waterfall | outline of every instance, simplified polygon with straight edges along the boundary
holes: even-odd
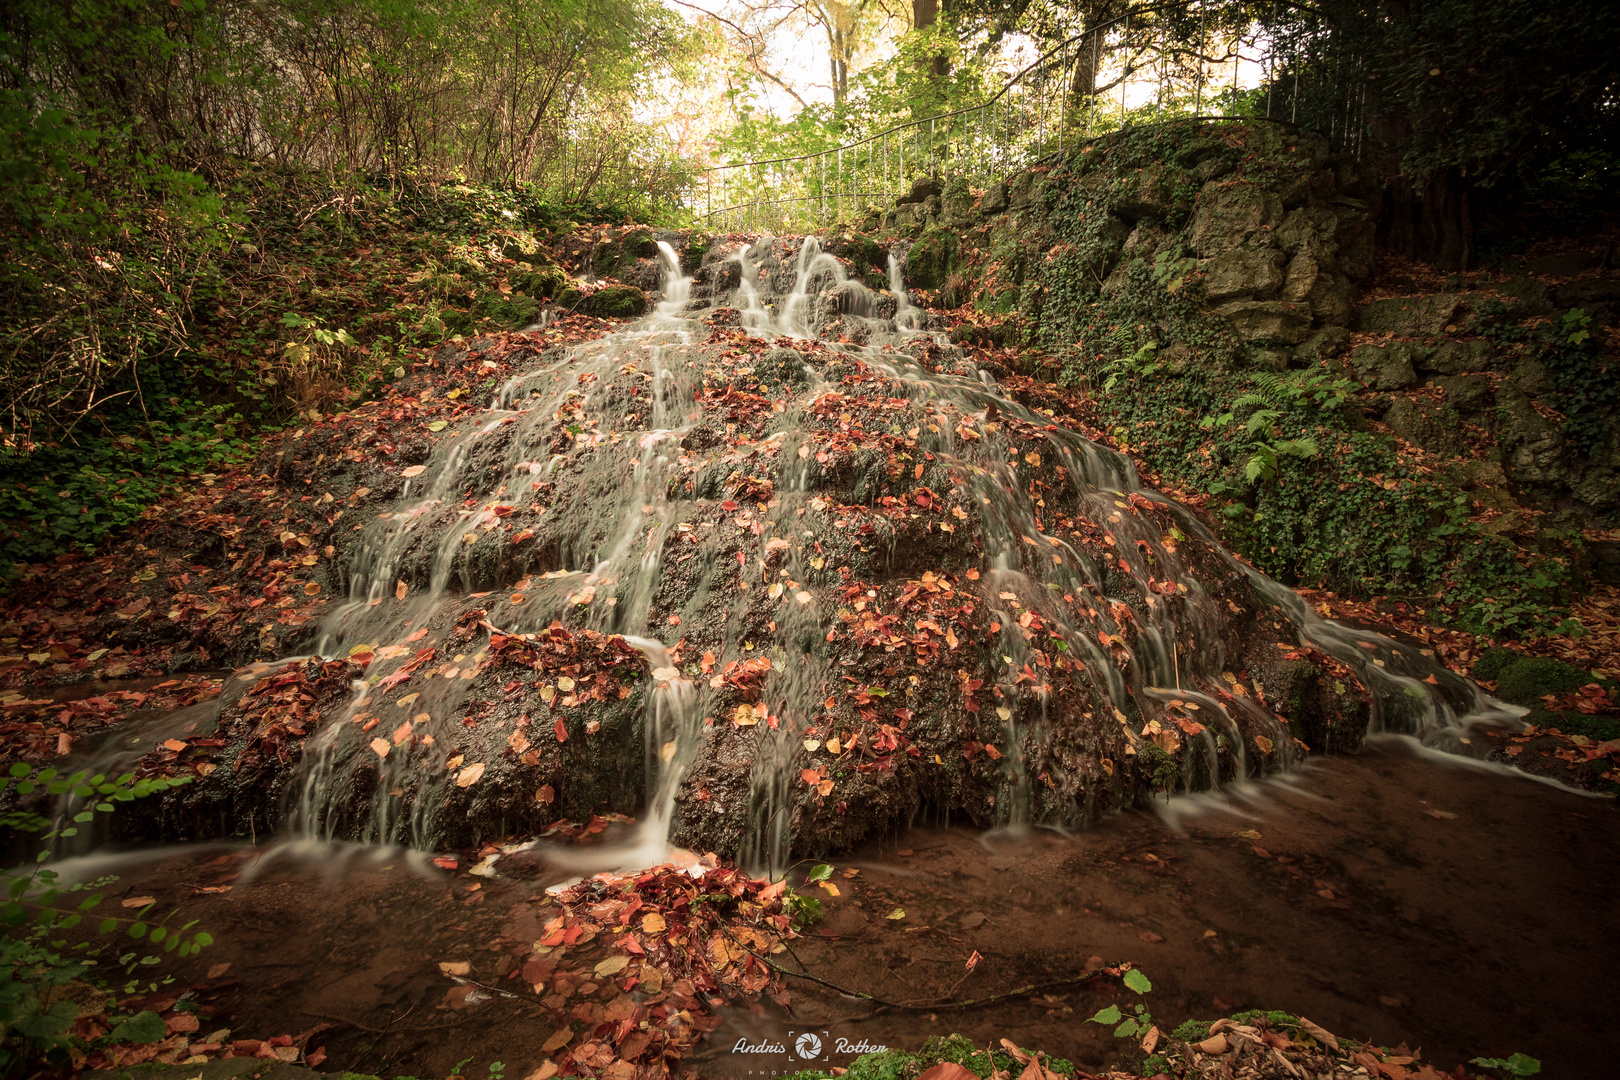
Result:
[[[858,322],[872,335],[865,344],[826,340],[803,354],[817,371],[758,390],[776,399],[758,428],[722,417],[697,399],[737,391],[747,380],[717,368],[708,327],[689,321],[690,280],[666,241],[664,298],[649,317],[510,378],[484,413],[456,420],[390,506],[363,523],[347,564],[348,596],[325,613],[318,636],[322,654],[371,658],[353,699],[309,736],[293,782],[289,826],[297,835],[432,847],[476,807],[497,805],[539,768],[523,760],[537,746],[572,763],[571,783],[622,781],[644,793],[643,823],[623,861],[658,861],[667,843],[708,820],[736,822],[735,848],[756,867],[778,870],[790,861],[805,784],[835,790],[875,764],[862,754],[840,776],[811,769],[848,730],[828,703],[870,692],[876,721],[928,707],[908,686],[849,671],[867,655],[827,647],[887,600],[878,588],[852,595],[831,554],[835,540],[851,562],[886,544],[893,563],[913,558],[923,517],[933,545],[975,522],[985,555],[972,571],[946,581],[926,555],[907,587],[947,593],[996,635],[949,659],[998,742],[994,819],[1003,826],[1074,825],[1116,796],[1109,745],[1188,747],[1172,764],[1186,786],[1211,786],[1297,761],[1293,732],[1235,682],[1225,593],[1234,581],[1249,581],[1279,639],[1293,635],[1348,666],[1379,695],[1373,724],[1452,746],[1474,722],[1511,720],[1510,711],[1414,649],[1319,618],[1293,593],[1231,557],[1187,510],[1144,486],[1129,460],[1003,395],[964,362],[951,371],[921,365],[908,353],[923,317],[907,296],[899,257],[888,256],[895,320],[866,317],[861,286],[811,237],[795,253],[792,290],[771,318],[771,243],[738,253],[742,326],[757,337],[802,339]],[[889,532],[852,533],[858,521],[822,492],[829,439],[863,421],[839,404],[843,391],[877,409],[863,430],[890,455],[901,498]],[[500,650],[586,649],[611,667],[630,653],[651,679],[534,665],[502,691],[478,688]],[[618,695],[593,698],[611,719],[611,701],[639,702],[614,731],[565,732],[571,707],[556,706],[589,676]],[[512,514],[553,539],[544,551],[503,537]],[[949,497],[959,516],[905,514]]]

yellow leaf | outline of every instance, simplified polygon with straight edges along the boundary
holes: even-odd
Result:
[[[618,954],[606,958],[597,964],[594,969],[595,978],[600,979],[617,974],[625,969],[629,962],[628,957],[622,954]]]
[[[651,934],[661,933],[666,930],[666,923],[664,917],[660,914],[655,912],[643,916],[642,925],[643,932]]]
[[[885,917],[886,919],[898,921],[906,918],[906,914],[902,908],[897,907]]]
[[[372,750],[378,755],[380,759],[385,759],[388,755],[392,747],[389,742],[381,738],[374,738],[369,745]]]
[[[443,974],[454,976],[467,976],[470,972],[470,962],[464,961],[457,961],[455,962],[440,962],[438,966]]]
[[[460,788],[465,788],[478,781],[483,775],[486,767],[484,763],[477,763],[467,766],[458,773],[455,784]]]

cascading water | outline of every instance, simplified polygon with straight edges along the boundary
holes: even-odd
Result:
[[[888,272],[890,289],[896,300],[897,307],[894,318],[897,328],[903,331],[916,331],[922,329],[922,312],[914,306],[904,284],[903,262],[898,253],[891,251],[888,256]]]
[[[729,822],[721,838],[756,866],[779,869],[788,862],[806,789],[836,803],[838,786],[883,772],[909,718],[924,729],[964,700],[1000,731],[994,813],[1002,826],[1075,825],[1123,797],[1124,755],[1159,755],[1190,789],[1289,765],[1298,756],[1292,731],[1233,678],[1228,588],[1249,582],[1274,628],[1347,664],[1377,695],[1374,723],[1448,746],[1476,721],[1512,722],[1509,711],[1413,649],[1320,619],[1292,593],[1225,554],[1191,513],[1144,487],[1128,460],[1007,397],[973,371],[944,372],[942,343],[922,334],[896,256],[889,262],[894,319],[871,317],[871,295],[810,237],[800,245],[778,323],[766,306],[772,241],[728,256],[742,265],[735,297],[747,333],[800,339],[805,370],[782,368],[755,396],[735,396],[752,369],[719,366],[708,328],[688,320],[692,285],[667,242],[665,296],[650,317],[507,380],[486,412],[460,419],[388,508],[362,527],[347,566],[348,596],[325,613],[318,638],[322,655],[371,657],[354,699],[306,740],[287,822],[297,835],[433,847],[490,787],[516,783],[538,744],[573,754],[583,736],[566,732],[556,706],[580,697],[636,704],[618,735],[593,732],[575,760],[582,788],[611,773],[644,794],[644,827],[624,861],[656,861],[670,837],[706,836],[704,818]],[[502,649],[588,649],[599,669],[574,664],[479,691]],[[895,637],[894,592],[936,599],[989,624],[991,638],[960,641],[939,614],[912,615],[916,641]],[[901,649],[939,649],[928,670],[958,672],[949,703],[917,680],[879,685],[909,669],[880,659]],[[841,694],[885,743],[825,760],[850,730],[834,713]],[[830,315],[871,335],[867,345],[816,339]],[[866,588],[843,562],[886,561],[885,581]],[[608,679],[601,665],[624,670],[621,653],[638,658],[651,679]],[[642,749],[633,761],[608,759],[634,727]],[[889,539],[854,511],[884,506]],[[937,573],[939,553],[972,568],[950,579]],[[957,530],[976,530],[983,557],[957,547]],[[503,713],[489,694],[546,705]],[[512,514],[531,524],[503,541]],[[864,639],[864,653],[829,644]],[[1180,759],[1153,747],[1188,747]]]

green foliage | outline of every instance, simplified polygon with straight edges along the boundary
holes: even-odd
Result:
[[[105,891],[117,878],[61,885],[57,873],[49,867],[49,848],[26,864],[1,872],[0,937],[0,1074],[47,1063],[59,1069],[69,1063],[68,1048],[76,1042],[68,1032],[80,1013],[76,1003],[56,991],[85,978],[111,943],[64,937],[105,901]],[[79,772],[67,775],[17,762],[0,779],[0,793],[11,787],[18,798],[45,794],[74,809],[68,823],[54,823],[29,813],[12,810],[2,823],[15,830],[39,832],[46,842],[75,837],[82,826],[124,803],[185,784],[191,777],[136,779],[131,773],[113,778]],[[214,940],[205,932],[192,932],[196,919],[174,929],[166,926],[173,913],[152,923],[153,903],[129,916],[104,917],[94,925],[94,938],[127,937],[153,946],[147,955],[139,946],[117,955],[116,963],[126,975],[125,994],[157,987],[135,973],[159,963],[163,952],[185,957],[194,955]],[[148,1011],[117,1019],[107,1037],[113,1042],[153,1042],[168,1034],[164,1020]]]
[[[1135,1004],[1128,1012],[1115,1005],[1107,1006],[1085,1021],[1113,1027],[1115,1036],[1119,1038],[1138,1039],[1145,1035],[1153,1025],[1151,1015],[1143,1004]],[[1125,987],[1142,996],[1152,990],[1152,984],[1139,969],[1131,968],[1124,973],[1122,980]]]
[[[1469,328],[1497,341],[1524,345],[1525,357],[1546,365],[1554,387],[1545,400],[1566,416],[1561,430],[1581,453],[1592,457],[1605,449],[1620,415],[1620,387],[1611,376],[1600,338],[1592,333],[1592,319],[1582,308],[1571,309],[1550,320],[1539,320],[1527,327],[1522,324],[1519,311],[1499,301],[1485,300],[1478,304]]]
[[[1515,1053],[1506,1059],[1480,1057],[1471,1059],[1470,1063],[1492,1070],[1505,1077],[1525,1077],[1537,1075],[1541,1072],[1541,1064],[1539,1060],[1522,1053]]]
[[[1115,384],[1122,378],[1148,377],[1156,373],[1161,366],[1153,360],[1159,347],[1157,342],[1149,342],[1128,356],[1122,356],[1108,362],[1111,371],[1104,383],[1104,391],[1112,390]]]

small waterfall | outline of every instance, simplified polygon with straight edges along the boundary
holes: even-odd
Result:
[[[888,254],[888,274],[890,289],[896,300],[895,324],[900,331],[916,331],[921,329],[922,317],[923,313],[914,306],[904,285],[903,265],[902,260],[896,252],[892,251]]]
[[[759,337],[772,338],[779,335],[771,312],[763,306],[760,295],[757,269],[748,257],[749,245],[742,245],[729,259],[738,263],[740,268],[738,292],[736,305],[740,312],[741,323],[749,333]]]
[[[710,329],[685,319],[691,285],[671,244],[658,243],[666,274],[663,299],[650,317],[507,380],[489,410],[455,420],[389,506],[363,523],[347,563],[348,596],[325,613],[317,637],[323,655],[371,658],[351,700],[309,736],[291,788],[289,826],[296,835],[431,847],[491,776],[569,717],[537,706],[496,731],[474,681],[513,642],[526,649],[594,634],[651,671],[635,683],[635,761],[647,811],[627,861],[660,862],[666,843],[701,814],[737,822],[736,850],[757,868],[780,869],[791,860],[803,791],[849,781],[806,767],[807,755],[848,740],[851,728],[830,705],[852,695],[887,739],[930,703],[853,666],[900,645],[825,648],[904,589],[946,597],[990,632],[947,661],[998,746],[979,749],[1000,769],[994,816],[1001,826],[1076,825],[1121,795],[1109,745],[1182,748],[1180,782],[1205,788],[1297,760],[1292,732],[1235,682],[1229,613],[1201,582],[1250,580],[1278,634],[1314,644],[1382,693],[1374,723],[1445,746],[1474,722],[1505,719],[1509,711],[1413,649],[1318,618],[1296,595],[1214,547],[1192,513],[1143,486],[1130,461],[1002,395],[991,381],[921,366],[906,353],[924,318],[907,295],[899,256],[887,260],[898,335],[873,318],[870,343],[822,340],[812,374],[767,390],[776,406],[749,432],[697,401],[730,390],[699,343]],[[750,334],[814,339],[833,310],[842,330],[870,310],[839,262],[807,237],[795,255],[792,289],[772,318],[772,245],[732,253],[742,270],[736,305]],[[949,545],[954,529],[976,527],[985,555],[971,572],[947,581],[927,559],[861,594],[823,539],[865,552],[887,543],[896,565],[914,556],[916,508],[949,497],[959,512],[925,542]],[[816,484],[833,484],[829,433],[863,425],[868,442],[885,448],[900,496],[866,490],[864,507],[894,503],[891,533],[862,532]],[[506,520],[555,524],[553,548],[501,546]],[[562,682],[539,662],[503,691],[522,703]],[[685,798],[720,752],[737,784]],[[823,400],[847,388],[881,405],[865,418]],[[869,747],[840,769],[875,769]],[[592,753],[610,754],[607,731],[592,734]],[[673,594],[684,596],[685,623],[669,614]]]

